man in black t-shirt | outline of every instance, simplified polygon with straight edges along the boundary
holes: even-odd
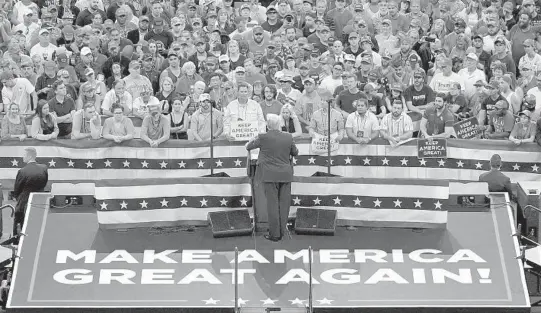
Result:
[[[484,130],[486,124],[488,126],[488,116],[494,111],[496,103],[501,100],[506,101],[500,93],[499,88],[499,84],[496,80],[492,79],[490,83],[485,86],[486,89],[489,96],[485,99],[481,105],[481,109],[479,113],[479,124],[481,129]]]
[[[425,109],[432,103],[434,102],[434,92],[431,87],[425,84],[425,79],[426,75],[423,69],[416,69],[413,74],[414,78],[414,84],[406,88],[404,92],[404,97],[407,106],[410,111],[415,112],[422,114]]]

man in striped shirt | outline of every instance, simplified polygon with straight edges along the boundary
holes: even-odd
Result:
[[[380,129],[381,136],[385,139],[388,140],[391,146],[394,146],[403,141],[411,138],[413,134],[413,124],[412,120],[403,110],[404,104],[399,100],[394,100],[392,107],[392,112],[385,115],[383,119],[381,120]]]

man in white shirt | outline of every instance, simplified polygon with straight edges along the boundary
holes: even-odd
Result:
[[[160,101],[156,97],[152,96],[152,88],[145,88],[140,94],[140,96],[136,98],[133,102],[133,115],[142,119],[149,113],[149,107],[154,105],[155,106],[160,106]]]
[[[381,122],[380,129],[381,136],[385,139],[388,140],[391,146],[394,146],[403,141],[411,138],[414,130],[412,120],[410,116],[406,114],[403,110],[404,106],[400,100],[395,100],[392,106],[392,112],[385,115]]]
[[[231,134],[232,124],[238,121],[251,122],[257,122],[259,133],[264,133],[266,130],[266,124],[261,107],[256,101],[249,99],[250,87],[247,83],[239,83],[237,89],[238,99],[234,100],[225,108],[224,117],[224,133],[231,142],[236,138]]]
[[[47,28],[43,28],[39,30],[39,43],[33,46],[30,51],[30,57],[33,57],[34,55],[38,55],[42,57],[43,61],[53,60],[53,55],[57,47],[50,42],[50,32]]]
[[[479,80],[486,82],[486,78],[485,73],[481,70],[477,68],[478,61],[478,57],[475,53],[471,52],[466,57],[466,67],[460,70],[457,74],[463,79],[465,87],[464,96],[469,101],[473,96],[476,93],[477,89],[474,85]]]
[[[23,18],[23,23],[21,23],[13,27],[12,32],[15,33],[19,31],[26,37],[30,37],[28,36],[33,33],[38,29],[40,28],[38,24],[33,22],[33,17],[34,13],[31,9],[27,8],[24,9]]]
[[[38,98],[33,85],[27,78],[15,78],[13,73],[10,71],[6,71],[0,74],[0,81],[3,86],[1,93],[2,95],[3,109],[0,105],[0,112],[6,112],[11,104],[16,102],[19,106],[19,111],[22,115],[33,111],[31,101],[34,105],[37,105]]]
[[[435,93],[442,93],[449,94],[454,82],[455,83],[459,83],[461,87],[461,91],[466,89],[465,84],[463,78],[456,73],[452,72],[452,63],[451,59],[447,58],[443,60],[440,67],[441,71],[435,74],[432,79],[429,86],[432,88]]]
[[[354,101],[353,105],[356,109],[356,111],[350,114],[347,118],[345,128],[348,137],[360,144],[368,144],[372,140],[379,136],[379,121],[375,114],[369,111],[367,105],[367,99],[364,97]]]

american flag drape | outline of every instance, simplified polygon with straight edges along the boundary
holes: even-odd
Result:
[[[25,147],[29,146],[36,147],[38,154],[38,162],[49,165],[49,181],[93,182],[99,180],[133,179],[131,178],[150,179],[196,177],[210,174],[210,150],[207,143],[171,140],[154,149],[149,148],[147,144],[139,140],[134,140],[118,145],[106,140],[83,140],[79,141],[59,140],[45,142],[30,140],[24,142],[12,141],[1,141],[0,146],[0,182],[10,189],[18,169],[23,166],[22,157]],[[344,139],[337,151],[332,154],[332,174],[348,177],[367,177],[438,179],[476,181],[482,172],[489,170],[489,160],[493,153],[501,154],[503,162],[502,171],[514,181],[538,180],[541,169],[541,150],[537,144],[529,144],[518,146],[505,141],[485,140],[448,140],[447,159],[417,159],[417,142],[413,141],[392,149],[383,139],[375,139],[368,145],[360,145]],[[246,159],[247,153],[242,143],[219,141],[214,148],[213,166],[216,171],[228,173],[232,178],[246,176]],[[327,157],[310,155],[310,139],[297,139],[300,155],[294,159],[296,176],[310,176],[318,171],[326,171]]]
[[[404,227],[427,228],[444,227],[447,222],[447,205],[449,193],[449,183],[444,181],[335,178],[312,177],[308,178],[297,177],[292,184],[291,216],[295,216],[297,208],[302,207],[318,209],[333,209],[337,211],[338,224],[345,225],[384,227]],[[248,178],[185,178],[181,179],[123,181],[120,185],[109,182],[98,182],[95,191],[97,215],[99,224],[105,228],[116,228],[146,226],[163,226],[183,224],[195,225],[207,223],[208,212],[238,209],[252,209],[251,187]]]

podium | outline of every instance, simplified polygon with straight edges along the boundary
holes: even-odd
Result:
[[[247,175],[250,179],[251,184],[252,198],[254,220],[255,228],[256,232],[268,232],[268,218],[265,193],[261,176],[261,171],[258,171],[257,160],[258,151],[252,151],[248,152],[247,163]]]

